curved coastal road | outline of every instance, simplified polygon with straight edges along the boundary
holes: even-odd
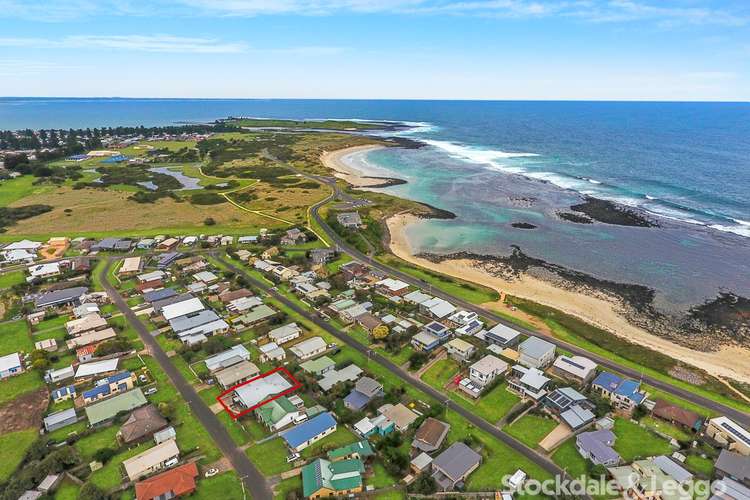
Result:
[[[107,260],[107,264],[100,272],[101,283],[112,301],[138,333],[141,339],[164,371],[197,418],[208,432],[223,454],[230,462],[254,500],[271,500],[273,495],[265,477],[236,445],[226,429],[216,416],[208,407],[193,387],[182,375],[171,362],[161,347],[145,326],[131,309],[121,295],[108,280],[108,273],[115,256]]]
[[[308,320],[365,356],[381,365],[405,383],[411,385],[457,413],[473,425],[498,439],[512,449],[530,460],[552,475],[563,477],[567,477],[566,472],[545,456],[536,452],[489,422],[456,403],[445,394],[416,378],[383,356],[365,346],[308,311],[302,308],[271,287],[230,263],[221,257],[214,255],[226,268],[242,276],[256,288],[262,290],[302,317]]]
[[[491,311],[439,290],[434,286],[408,274],[381,263],[352,247],[337,234],[332,229],[319,214],[320,207],[337,197],[351,198],[336,185],[335,181],[315,176],[315,180],[325,183],[333,188],[333,193],[327,198],[311,207],[311,215],[335,245],[357,260],[414,286],[430,290],[430,294],[444,299],[467,310],[472,311],[495,322],[504,324],[528,336],[540,337],[562,349],[577,355],[588,357],[603,367],[634,379],[642,381],[660,390],[729,417],[746,427],[750,426],[750,414],[741,411],[705,397],[642,373],[637,370],[619,364],[612,360],[548,335],[521,327],[514,323]]]

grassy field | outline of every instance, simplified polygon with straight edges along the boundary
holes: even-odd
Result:
[[[711,477],[713,473],[714,469],[714,464],[712,460],[708,458],[704,458],[698,455],[692,454],[688,454],[686,460],[686,464],[689,469],[706,477]]]
[[[586,460],[578,453],[575,444],[575,439],[570,439],[554,451],[551,459],[559,466],[567,470],[571,477],[579,477],[586,474],[587,470]]]
[[[423,381],[436,388],[442,390],[446,384],[450,382],[452,378],[459,371],[459,364],[454,360],[450,358],[437,361],[433,364],[423,373],[421,377]]]
[[[627,420],[617,417],[613,431],[616,435],[616,439],[614,448],[620,455],[624,462],[630,462],[634,460],[646,457],[664,454],[670,454],[672,449],[668,442],[649,431]]]
[[[285,500],[288,498],[287,496],[290,492],[298,490],[301,495],[302,487],[302,480],[301,476],[296,476],[291,478],[281,481],[275,486],[274,491],[274,499],[279,500]]]
[[[302,458],[310,458],[321,455],[330,450],[358,441],[358,437],[353,434],[350,430],[343,426],[338,426],[336,431],[313,444],[301,452]]]
[[[394,268],[411,275],[426,282],[447,293],[472,303],[476,304],[480,304],[499,300],[499,294],[493,289],[447,276],[433,271],[414,266],[392,255],[388,254],[386,255],[378,256],[378,260]],[[424,292],[429,293],[429,289]]]
[[[451,393],[452,399],[479,416],[492,423],[496,423],[503,417],[520,401],[520,397],[512,393],[507,390],[507,383],[502,383],[497,386],[486,395],[482,397],[476,402],[469,399],[469,396],[465,397],[458,391]]]
[[[377,489],[389,487],[398,484],[398,479],[392,477],[386,470],[382,463],[378,461],[373,466],[373,475],[365,479],[365,485],[372,485]]]
[[[71,481],[66,479],[58,488],[54,495],[54,500],[75,500],[78,498],[80,487]]]
[[[0,181],[0,207],[6,207],[13,203],[32,195],[42,195],[51,191],[55,187],[47,185],[32,185],[36,178],[30,175],[26,175],[17,178]],[[22,203],[26,205],[31,203]]]
[[[13,271],[0,274],[0,289],[6,289],[18,284],[21,284],[25,282],[25,272],[20,270],[18,271]]]
[[[546,418],[541,416],[531,414],[527,414],[519,420],[515,422],[511,425],[504,428],[507,433],[519,440],[531,448],[535,448],[539,442],[557,426],[556,422],[550,418]]]
[[[684,441],[692,439],[693,435],[683,429],[663,420],[654,418],[650,416],[646,416],[639,421],[648,428],[670,436],[675,439]]]
[[[122,481],[124,477],[124,472],[122,472],[122,462],[145,451],[153,446],[153,442],[149,441],[132,448],[119,453],[115,456],[100,469],[92,473],[89,479],[93,484],[106,491],[117,487]]]
[[[34,371],[28,371],[19,375],[8,378],[2,382],[2,390],[0,390],[0,405],[13,400],[26,393],[40,388],[45,384],[40,374]]]
[[[75,443],[75,447],[86,460],[91,461],[96,451],[105,448],[117,449],[118,445],[116,441],[116,435],[119,429],[118,425],[112,425],[82,438]]]
[[[31,352],[34,348],[34,344],[29,334],[28,327],[25,320],[20,320],[13,322],[5,322],[0,329],[0,355],[8,354],[18,351],[23,351],[27,353]]]
[[[8,479],[18,466],[22,460],[27,450],[39,435],[36,429],[27,429],[25,430],[9,433],[0,436],[0,449],[3,449],[3,458],[0,462],[0,483]]]
[[[243,498],[243,491],[239,479],[234,471],[230,471],[210,478],[200,479],[197,484],[196,492],[190,496],[191,499],[206,500],[213,500],[219,498],[231,499],[238,498]]]
[[[289,453],[282,439],[276,438],[265,442],[261,444],[255,444],[247,448],[246,452],[251,461],[258,467],[263,474],[269,476],[278,474],[291,469],[291,464],[286,462],[286,458]]]

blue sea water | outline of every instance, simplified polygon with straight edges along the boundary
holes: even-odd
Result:
[[[612,280],[643,284],[655,288],[664,307],[684,307],[710,298],[723,289],[750,296],[750,103],[535,102],[284,100],[44,99],[0,98],[0,129],[53,127],[58,128],[128,125],[151,125],[210,120],[232,115],[284,118],[347,118],[405,121],[415,126],[403,135],[425,142],[427,147],[416,150],[390,149],[373,152],[354,160],[410,181],[387,191],[453,211],[459,217],[450,221],[428,221],[412,227],[408,233],[415,251],[450,252],[462,250],[505,255],[514,244],[530,255]],[[661,223],[661,228],[633,228],[600,224],[584,225],[561,221],[554,213],[580,201],[582,195],[593,195],[644,210]],[[529,222],[539,227],[534,230],[513,229],[512,222]]]

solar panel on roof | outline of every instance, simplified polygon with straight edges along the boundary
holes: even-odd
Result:
[[[744,433],[743,431],[736,428],[728,422],[720,422],[722,427],[729,431],[746,444],[750,445],[750,441]]]
[[[564,361],[569,364],[577,368],[582,370],[586,368],[585,367],[573,361],[568,358],[565,358]]]

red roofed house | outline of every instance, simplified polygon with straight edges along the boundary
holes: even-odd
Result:
[[[87,345],[76,350],[76,356],[79,362],[82,363],[88,362],[94,358],[94,354],[96,350],[100,343],[96,343]]]
[[[164,288],[164,282],[160,279],[152,280],[136,284],[135,287],[138,292],[143,293],[150,290],[156,290]]]
[[[152,477],[143,481],[136,483],[135,488],[137,500],[151,500],[165,498],[173,498],[191,494],[196,490],[196,483],[195,479],[198,475],[197,467],[195,463],[191,462]]]

